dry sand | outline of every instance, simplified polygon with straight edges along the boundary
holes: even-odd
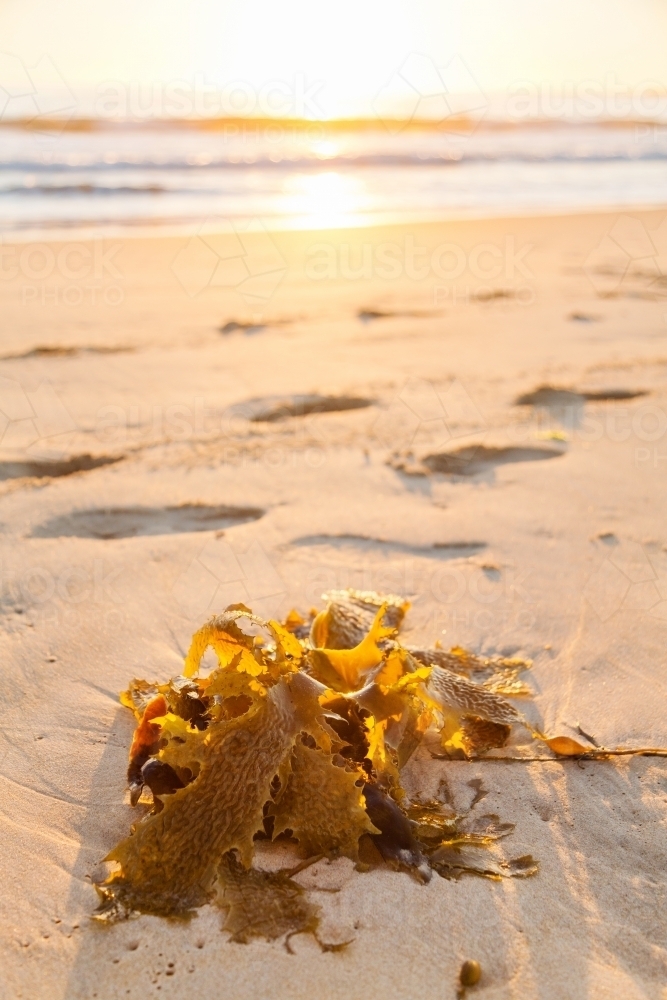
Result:
[[[231,600],[244,600],[264,614],[308,609],[331,586],[388,589],[414,596],[405,638],[531,657],[534,719],[549,732],[577,736],[579,726],[604,746],[666,746],[667,532],[667,308],[647,233],[659,244],[662,213],[643,212],[626,221],[615,215],[463,222],[348,232],[278,234],[246,254],[179,238],[112,239],[67,255],[60,244],[4,256],[1,397],[2,660],[0,995],[5,1000],[147,997],[251,1000],[438,1000],[454,996],[457,972],[465,957],[481,961],[480,999],[667,998],[667,762],[650,756],[603,762],[442,762],[421,751],[408,767],[407,785],[416,793],[433,795],[444,778],[461,809],[473,799],[469,782],[480,777],[489,794],[476,808],[517,824],[504,849],[540,859],[541,873],[528,881],[434,880],[426,887],[394,871],[356,873],[349,862],[321,863],[298,877],[317,891],[329,940],[354,940],[345,951],[323,954],[310,936],[293,938],[294,956],[280,942],[232,945],[220,930],[220,912],[205,908],[187,925],[143,917],[107,929],[90,922],[102,858],[135,818],[125,794],[125,766],[134,721],[116,697],[132,676],[165,678],[177,672],[193,628]],[[365,408],[253,423],[248,399],[313,393],[368,398]],[[417,475],[422,457],[471,446],[488,448],[460,454],[455,474]],[[547,399],[548,406],[515,406],[516,398],[547,383],[581,395]],[[582,398],[611,390],[647,393],[630,399]],[[221,259],[229,288],[206,285]],[[398,259],[393,278],[384,276],[382,253]],[[262,328],[218,332],[233,320]],[[312,277],[327,256],[330,276]],[[359,319],[360,310],[391,314]]]

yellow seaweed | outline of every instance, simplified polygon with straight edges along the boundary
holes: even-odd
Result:
[[[595,748],[585,746],[570,737],[564,736],[558,736],[551,738],[544,738],[547,745],[555,754],[562,756],[575,756],[588,753]]]
[[[504,725],[512,725],[522,721],[522,716],[514,706],[504,698],[469,680],[438,667],[434,666],[423,689],[425,699],[441,708],[456,711],[462,716],[469,716]]]
[[[183,673],[185,677],[191,677],[198,673],[202,657],[209,647],[214,649],[221,667],[229,666],[236,659],[236,669],[256,676],[265,671],[265,666],[254,656],[254,638],[243,633],[237,624],[238,618],[246,618],[255,624],[264,625],[263,621],[241,606],[229,609],[222,615],[213,618],[194,634],[185,662]]]
[[[132,835],[111,851],[105,860],[119,862],[120,871],[112,875],[101,889],[105,902],[131,910],[167,915],[182,914],[208,900],[221,859],[227,851],[237,849],[245,866],[251,864],[253,836],[263,827],[263,807],[271,798],[271,784],[291,750],[299,728],[299,721],[290,698],[288,685],[284,680],[273,689],[249,716],[212,725],[205,736],[180,755],[181,766],[199,765],[199,773],[193,782],[170,796],[162,811],[146,818]]]
[[[336,649],[320,648],[318,651],[340,678],[348,691],[356,689],[364,675],[374,667],[378,666],[384,657],[384,651],[377,645],[381,640],[395,635],[395,628],[382,626],[382,620],[388,605],[384,604],[379,608],[369,631],[361,642],[351,649]]]
[[[275,816],[274,837],[289,828],[306,855],[325,854],[330,856],[340,854],[357,860],[359,838],[365,833],[378,833],[367,815],[358,771],[348,771],[342,766],[336,766],[331,756],[318,749],[297,743],[293,751],[291,771],[285,790],[273,810]]]
[[[401,770],[429,729],[438,729],[446,751],[474,757],[505,743],[512,726],[525,723],[519,711],[497,691],[502,681],[512,693],[520,661],[483,661],[462,650],[409,651],[393,641],[408,604],[400,598],[353,591],[333,594],[325,611],[314,618],[308,642],[301,616],[293,611],[285,622],[261,620],[243,605],[232,605],[195,632],[180,676],[160,685],[135,679],[120,699],[138,718],[128,773],[133,803],[153,801],[153,807],[106,857],[118,867],[100,887],[100,919],[114,919],[136,911],[178,917],[209,901],[227,909],[226,929],[237,942],[258,935],[271,938],[317,929],[316,910],[287,873],[256,872],[251,867],[256,836],[291,837],[303,855],[360,858],[360,853],[408,870],[425,882],[433,871],[450,878],[466,871],[490,877],[531,874],[536,868],[526,858],[504,863],[460,853],[487,847],[497,835],[487,830],[463,830],[442,805],[419,818],[401,785]],[[208,647],[215,651],[219,665],[206,676],[199,676],[201,660]],[[245,633],[243,623],[264,631],[269,641]]]

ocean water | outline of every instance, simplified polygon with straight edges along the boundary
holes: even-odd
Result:
[[[191,231],[206,221],[259,219],[266,228],[324,228],[474,216],[526,214],[667,205],[667,124],[577,124],[484,125],[460,134],[414,125],[394,133],[380,124],[354,128],[315,123],[305,125],[245,121],[215,124],[113,125],[107,124],[40,133],[6,123],[0,130],[0,232],[17,238],[68,231]]]

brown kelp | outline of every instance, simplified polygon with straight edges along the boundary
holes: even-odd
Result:
[[[258,618],[245,605],[232,605],[195,632],[181,675],[161,684],[135,679],[120,699],[138,718],[128,770],[131,803],[143,805],[145,813],[105,860],[118,867],[98,889],[101,899],[97,919],[108,920],[143,913],[172,917],[187,916],[204,903],[217,903],[227,911],[226,928],[237,942],[258,935],[273,938],[308,930],[317,935],[318,909],[289,871],[267,872],[251,867],[257,839],[291,838],[305,861],[346,856],[362,870],[385,864],[427,882],[434,873],[453,878],[468,872],[495,879],[533,875],[538,866],[530,855],[504,861],[487,849],[514,829],[495,815],[459,816],[449,801],[411,801],[401,782],[401,771],[424,739],[434,756],[475,758],[506,745],[512,731],[521,728],[529,741],[539,736],[511,700],[530,694],[520,675],[530,664],[517,659],[478,657],[462,649],[412,649],[401,644],[397,636],[409,603],[400,597],[348,590],[328,594],[326,607],[307,622],[294,611],[282,622]],[[205,677],[199,666],[207,649],[214,650],[218,665]]]

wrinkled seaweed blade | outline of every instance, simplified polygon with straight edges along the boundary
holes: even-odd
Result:
[[[461,725],[466,756],[475,756],[483,754],[489,750],[504,747],[511,733],[511,729],[509,725],[478,719],[462,719]]]
[[[365,613],[358,608],[350,604],[339,602],[331,602],[328,607],[327,616],[327,628],[326,643],[329,649],[350,649],[358,645],[364,638],[372,624],[373,616],[369,613]]]
[[[379,608],[386,605],[383,623],[391,628],[399,629],[409,604],[404,598],[391,594],[384,595],[374,592],[351,590],[335,591],[323,596],[329,601],[327,612],[327,648],[340,649],[352,648],[360,643],[371,627]]]
[[[355,860],[358,856],[358,840],[363,833],[379,833],[367,815],[361,788],[357,784],[359,772],[351,772],[334,764],[330,755],[297,742],[292,759],[292,771],[286,788],[275,809],[275,835],[289,828],[307,855],[324,854],[343,854]]]
[[[434,666],[426,687],[428,694],[441,706],[455,709],[465,715],[470,715],[483,720],[503,725],[510,725],[523,721],[520,713],[505,699],[470,681],[447,670]]]
[[[121,864],[121,872],[111,877],[104,890],[109,900],[116,899],[126,909],[166,915],[181,913],[206,901],[221,857],[231,849],[238,849],[246,865],[251,861],[253,836],[262,826],[262,808],[270,796],[271,782],[291,749],[298,725],[286,687],[281,683],[271,691],[265,703],[251,716],[210,727],[199,774],[195,781],[165,800],[164,809],[141,824],[134,835],[121,842],[107,857]]]
[[[473,657],[473,665],[453,653],[438,649],[427,649],[409,646],[408,651],[416,661],[424,665],[434,665],[458,674],[467,674],[472,669],[485,669],[485,664]]]

